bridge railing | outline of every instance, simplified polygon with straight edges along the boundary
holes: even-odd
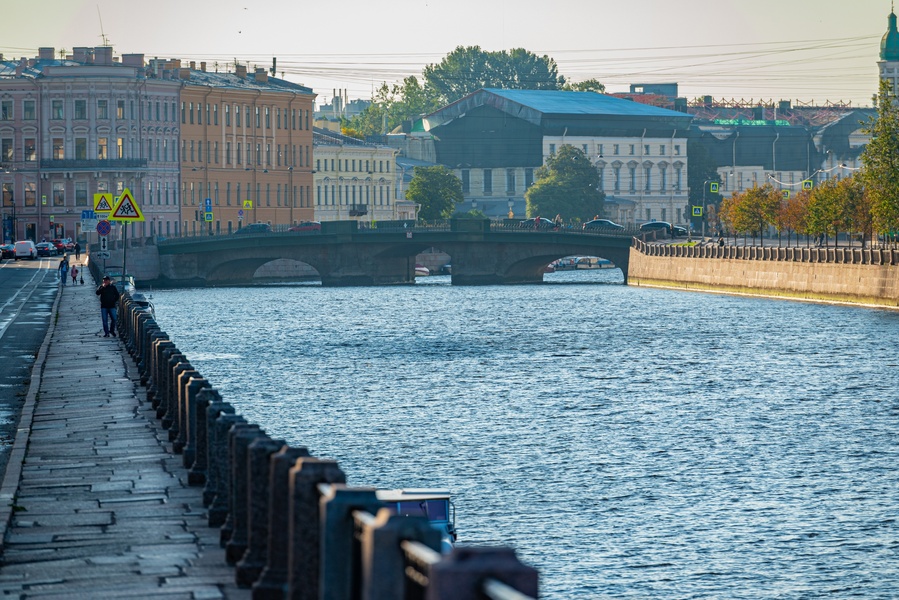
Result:
[[[313,598],[385,600],[426,597],[431,600],[525,600],[538,597],[538,575],[535,569],[521,563],[510,548],[457,547],[446,555],[438,553],[441,534],[424,519],[392,515],[377,498],[374,489],[346,487],[346,476],[334,460],[312,457],[306,448],[272,438],[258,425],[247,422],[193,366],[158,324],[148,301],[139,293],[124,293],[116,325],[125,347],[137,364],[147,401],[167,432],[172,451],[181,454],[189,485],[203,487],[202,497],[210,527],[218,527],[226,562],[233,566],[236,585],[253,590],[253,598]]]
[[[841,248],[738,246],[712,244],[687,246],[683,245],[650,244],[635,237],[632,245],[637,251],[649,256],[684,258],[699,258],[816,263],[850,264],[855,265],[899,265],[899,249],[883,247],[873,248]]]

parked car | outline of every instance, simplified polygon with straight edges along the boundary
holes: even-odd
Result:
[[[288,231],[293,232],[300,232],[321,231],[321,223],[317,221],[304,221],[306,222],[301,222],[296,225],[289,228]]]
[[[5,244],[0,246],[0,259],[15,258],[15,246],[12,244]]]
[[[56,249],[58,254],[64,254],[67,250],[65,240],[61,239],[51,239],[49,243],[53,244]]]
[[[265,223],[252,223],[254,224],[249,224],[240,228],[233,233],[237,234],[252,234],[271,233],[272,231],[271,226]]]
[[[15,243],[14,247],[15,257],[13,257],[17,260],[25,258],[36,259],[37,257],[37,251],[34,242],[30,240],[23,240]]]
[[[607,219],[594,219],[583,224],[583,230],[599,230],[603,229],[612,230],[623,230],[624,226]]]
[[[50,242],[42,242],[35,245],[38,257],[49,257],[56,256],[60,253],[57,246]]]
[[[524,220],[520,222],[519,227],[523,229],[551,230],[556,229],[556,225],[550,220],[545,218],[539,217],[539,223],[535,223],[535,218]]]
[[[653,221],[642,224],[640,227],[641,232],[663,231],[666,234],[672,237],[685,237],[688,233],[685,228],[662,221]]]

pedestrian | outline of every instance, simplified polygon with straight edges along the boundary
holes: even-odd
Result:
[[[117,311],[116,309],[120,296],[118,289],[113,285],[108,275],[103,277],[101,285],[97,289],[95,294],[99,296],[101,309],[101,319],[103,324],[104,338],[111,336],[116,337],[116,325]]]
[[[76,241],[74,248],[76,260],[80,260],[80,255],[81,249],[80,245],[81,244]]]
[[[538,215],[537,215],[534,220],[534,228],[539,230],[541,217]]]
[[[58,273],[62,283],[62,286],[65,287],[69,269],[68,262],[65,257],[60,261],[58,268]]]
[[[560,229],[562,225],[562,218],[560,214],[557,214],[553,220],[554,226],[556,229]]]
[[[71,277],[73,281],[73,287],[76,286],[77,282],[77,277],[79,273],[79,270],[76,265],[72,265],[70,272],[71,273]]]

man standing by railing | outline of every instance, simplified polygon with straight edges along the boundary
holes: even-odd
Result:
[[[96,293],[100,298],[101,312],[101,319],[103,323],[104,337],[109,337],[111,331],[112,336],[116,337],[116,331],[115,327],[117,318],[116,309],[120,296],[118,289],[113,285],[109,276],[104,276],[101,285],[97,288]]]

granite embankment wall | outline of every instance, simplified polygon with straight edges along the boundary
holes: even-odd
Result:
[[[672,246],[647,244],[635,239],[630,255],[628,284],[705,291],[713,291],[831,302],[842,302],[899,308],[899,250],[887,249],[741,247],[723,246]]]

